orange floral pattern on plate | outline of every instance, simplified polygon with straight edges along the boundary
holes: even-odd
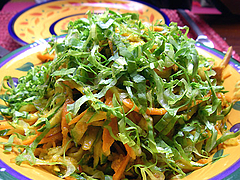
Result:
[[[55,1],[42,4],[33,7],[27,10],[18,16],[13,24],[13,28],[15,33],[17,37],[26,43],[31,43],[39,39],[51,37],[53,35],[61,35],[63,30],[68,26],[65,24],[69,22],[69,17],[78,18],[85,17],[85,13],[89,10],[93,11],[96,13],[100,13],[105,11],[107,6],[112,10],[122,13],[131,12],[140,14],[140,18],[144,21],[153,22],[159,19],[163,20],[162,23],[165,23],[164,16],[158,11],[146,5],[134,1],[112,0],[114,1],[104,0],[100,2],[96,0],[65,0],[61,1]],[[57,25],[53,29],[49,29],[54,25]]]

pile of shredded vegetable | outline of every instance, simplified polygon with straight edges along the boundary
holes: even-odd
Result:
[[[219,65],[211,59],[207,59],[199,55],[195,47],[195,41],[187,37],[188,27],[178,27],[176,23],[165,25],[144,23],[139,20],[137,14],[132,13],[120,14],[107,9],[104,13],[100,14],[87,13],[88,17],[69,23],[67,35],[62,42],[57,42],[54,37],[45,54],[40,54],[38,58],[50,60],[42,65],[34,67],[24,76],[18,79],[18,86],[14,86],[12,77],[5,77],[9,85],[3,83],[2,87],[7,92],[2,96],[8,107],[0,110],[5,119],[0,124],[1,136],[8,138],[8,142],[1,142],[6,152],[14,151],[17,155],[13,162],[19,165],[23,163],[40,166],[59,177],[67,179],[94,179],[109,180],[130,179],[157,180],[185,177],[188,173],[200,168],[212,162],[211,155],[218,150],[224,147],[226,140],[233,138],[232,144],[239,143],[234,139],[240,132],[232,133],[226,127],[227,116],[232,107],[232,101],[237,99],[227,97],[222,83],[225,77],[224,72],[227,60]]]

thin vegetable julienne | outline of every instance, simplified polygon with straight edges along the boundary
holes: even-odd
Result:
[[[168,179],[174,177],[184,177],[186,173],[205,166],[202,162],[212,154],[213,150],[226,140],[238,136],[239,132],[234,134],[226,130],[225,123],[229,112],[232,106],[231,102],[222,97],[225,91],[221,81],[216,81],[215,77],[221,76],[214,65],[213,60],[198,55],[194,40],[187,37],[188,27],[178,27],[176,23],[161,26],[158,21],[154,25],[141,22],[136,14],[132,13],[120,14],[107,9],[103,14],[94,14],[87,12],[88,18],[83,18],[69,23],[66,38],[61,42],[57,42],[53,39],[47,52],[51,57],[55,56],[53,60],[30,70],[26,76],[20,78],[18,86],[14,87],[11,77],[4,77],[12,84],[9,88],[5,82],[2,87],[6,89],[6,94],[2,97],[9,107],[0,111],[7,118],[10,125],[4,122],[3,127],[7,127],[11,130],[0,133],[4,136],[11,135],[8,143],[3,143],[9,151],[11,146],[23,151],[16,159],[18,164],[28,162],[33,165],[48,165],[48,170],[63,178],[86,179],[90,178],[101,179]],[[37,120],[29,123],[30,114],[38,114]],[[217,139],[219,131],[223,136]]]

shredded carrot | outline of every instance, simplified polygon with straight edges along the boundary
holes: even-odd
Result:
[[[39,135],[35,135],[32,137],[22,141],[22,144],[25,145],[30,145],[38,136]]]
[[[25,145],[30,145],[41,133],[42,132],[38,132],[36,128],[35,130],[35,135],[33,135],[26,139],[22,141],[22,144]]]
[[[161,26],[154,26],[153,29],[155,31],[162,31],[164,28]]]
[[[163,115],[168,111],[164,108],[147,108],[146,113],[146,114],[151,115]],[[123,102],[124,105],[130,109],[132,109],[134,107],[134,103],[129,99],[124,99]],[[139,112],[139,108],[136,106],[135,105],[134,111]]]
[[[3,120],[1,121],[0,122],[0,130],[10,129],[14,129],[7,121]]]
[[[108,40],[109,47],[111,51],[112,56],[114,52],[113,49],[113,44],[111,40]]]
[[[114,140],[110,134],[108,130],[109,129],[104,128],[103,131],[102,137],[103,143],[102,148],[103,152],[106,156],[110,155],[110,148],[114,141]]]
[[[58,140],[62,140],[62,136],[61,132],[58,133],[51,136],[45,137],[38,143],[40,144],[44,144],[50,142],[56,142]]]
[[[80,114],[72,119],[68,124],[69,126],[73,124],[78,122],[84,115],[87,111],[89,109],[87,109]]]
[[[115,168],[114,170],[115,172],[113,176],[113,180],[120,180],[123,174],[128,163],[130,159],[130,155],[128,153],[119,164],[117,169]]]
[[[37,55],[37,58],[43,62],[45,62],[52,61],[54,58],[54,54],[51,54],[51,55],[47,53],[48,54],[43,54],[39,52]]]
[[[124,158],[123,154],[119,154],[114,156],[113,155],[114,159],[111,164],[111,167],[114,171],[115,172],[119,169],[121,164],[119,163],[122,162]]]
[[[62,143],[63,148],[67,143],[67,138],[69,130],[69,126],[66,119],[66,115],[70,112],[67,111],[67,106],[68,104],[72,104],[74,102],[73,99],[69,98],[67,98],[63,106],[62,113],[62,117],[61,126],[63,138]]]
[[[64,178],[66,179],[64,180],[78,180],[76,178],[69,176]]]
[[[55,127],[51,129],[50,130],[46,135],[45,137],[53,136],[54,135],[60,132],[61,131],[61,127],[60,126],[56,126],[58,127]]]
[[[196,162],[198,163],[205,164],[209,162],[209,159],[200,159]]]
[[[61,135],[59,127],[54,127],[56,128],[52,128],[48,133],[40,142],[40,144],[43,144],[48,142],[52,142],[57,140],[61,140],[62,139],[62,135]],[[22,141],[22,144],[25,145],[29,145],[42,133],[37,132],[37,134],[27,139]]]
[[[111,107],[112,105],[112,100],[113,94],[111,90],[108,90],[105,95],[105,100],[106,98],[105,103],[105,104]]]
[[[222,135],[222,134],[219,128],[217,127],[219,126],[215,126],[215,130],[216,129],[218,134],[221,135]]]
[[[56,147],[56,142],[52,142],[52,146],[53,148]]]
[[[110,148],[113,143],[114,143],[114,139],[110,134],[109,130],[107,128],[103,128],[103,132],[102,137],[103,143],[102,148],[103,152],[107,157],[110,153]],[[113,92],[112,94],[111,90],[108,90],[106,94],[105,95],[105,104],[109,106],[112,106],[112,102]],[[109,122],[109,126],[113,129],[112,130],[115,135],[118,133],[118,127],[117,120],[116,118],[112,118],[110,124]]]
[[[102,137],[103,143],[102,148],[103,152],[107,157],[110,153],[110,148],[113,143],[114,143],[114,139],[110,134],[109,130],[106,128],[104,128],[103,131]],[[112,129],[114,135],[116,135],[118,132],[118,125],[117,118],[112,118],[110,123],[109,124],[109,125]]]
[[[127,143],[125,144],[124,145],[127,152],[128,155],[129,153],[129,155],[132,159],[136,159],[136,155],[132,147],[130,147]]]
[[[80,114],[72,119],[68,124],[69,126],[73,124],[78,122],[84,115],[87,111],[89,109],[87,109]],[[106,97],[105,100],[106,98],[105,104],[109,106],[112,105],[112,95],[113,95],[111,91],[109,90],[108,90],[105,97]]]
[[[151,115],[163,115],[168,111],[164,108],[149,108],[146,110],[146,114]]]

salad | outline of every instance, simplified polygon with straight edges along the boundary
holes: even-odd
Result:
[[[229,145],[225,140],[232,139],[232,144],[238,144],[237,137],[240,131],[233,133],[228,130],[226,124],[233,102],[240,98],[236,95],[232,98],[227,97],[222,83],[227,76],[224,71],[229,59],[227,55],[221,64],[199,55],[195,47],[195,41],[187,37],[188,27],[179,27],[175,22],[168,25],[161,25],[159,21],[152,25],[140,21],[137,14],[131,13],[120,14],[107,9],[103,14],[96,14],[87,11],[88,18],[83,18],[69,23],[66,37],[60,43],[54,38],[49,42],[50,46],[45,52],[37,56],[45,62],[41,66],[37,66],[28,71],[27,75],[19,78],[16,87],[11,77],[5,77],[1,87],[6,91],[2,96],[8,107],[0,110],[5,119],[0,124],[0,134],[9,140],[1,143],[6,153],[13,151],[17,153],[14,162],[19,165],[26,163],[35,166],[40,166],[57,176],[64,179],[99,179],[103,180],[136,179],[150,180],[161,179],[182,178],[191,172],[212,163],[210,156],[225,145]]]

